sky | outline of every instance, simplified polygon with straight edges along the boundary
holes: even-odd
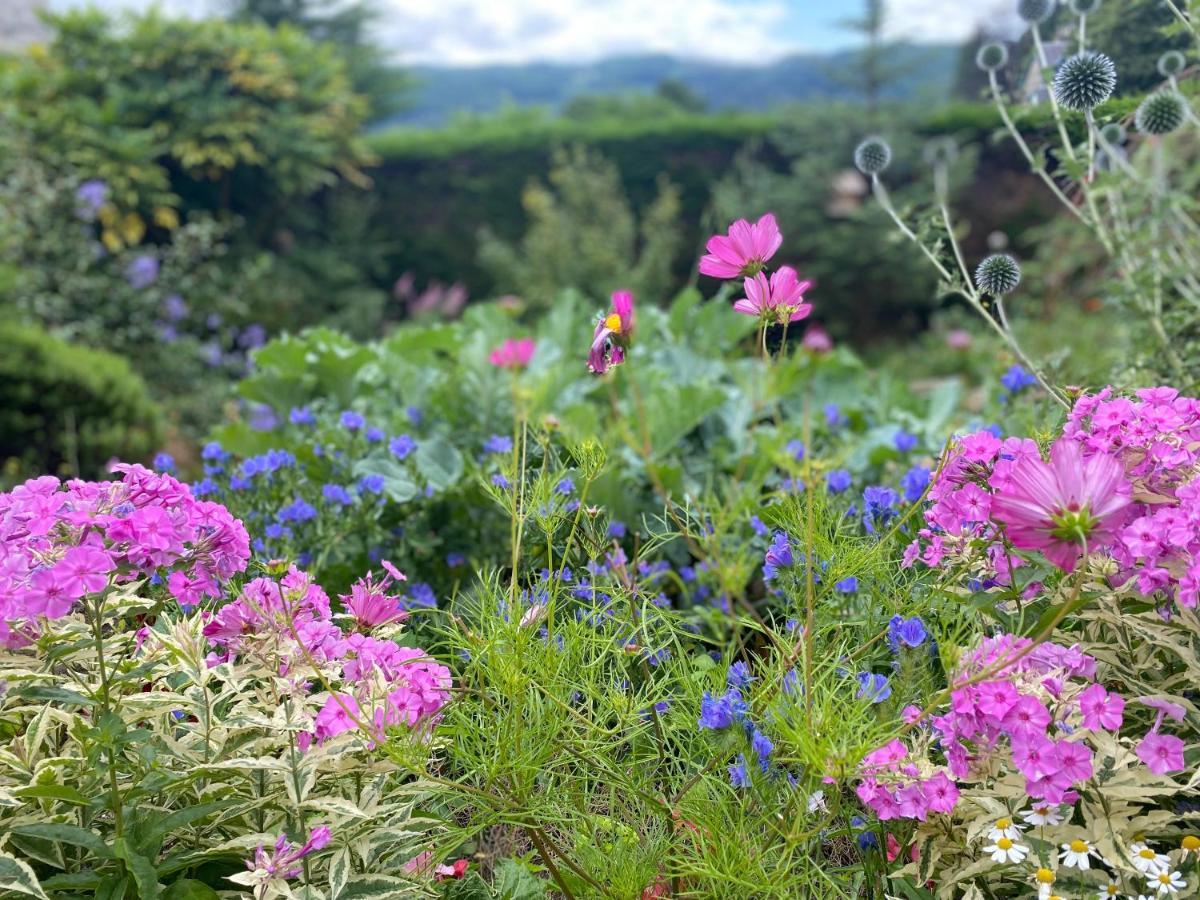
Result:
[[[737,63],[769,62],[789,53],[826,51],[854,45],[855,35],[839,26],[840,21],[861,11],[854,0],[374,0],[381,13],[377,38],[399,61],[414,64],[471,65],[501,63],[589,61],[610,56],[659,53]],[[1007,16],[996,11],[1015,5],[1003,0],[889,0],[889,36],[924,42],[954,42],[968,37],[981,20],[1002,24]],[[97,4],[106,9],[143,9],[155,4],[168,12],[195,14],[217,11],[223,0],[47,0],[53,10]]]

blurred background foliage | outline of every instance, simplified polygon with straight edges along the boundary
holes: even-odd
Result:
[[[377,11],[370,3],[321,0],[227,0],[221,17],[181,21],[156,12],[118,15],[89,11],[50,16],[47,40],[0,58],[0,309],[7,321],[122,358],[162,412],[167,441],[185,456],[223,416],[246,413],[232,386],[252,369],[255,349],[272,336],[324,325],[360,340],[378,337],[412,319],[454,318],[468,305],[506,296],[528,323],[570,289],[597,311],[615,287],[633,288],[642,305],[663,305],[691,284],[711,296],[719,287],[694,272],[704,239],[736,218],[774,210],[787,240],[780,258],[816,282],[814,321],[875,363],[936,378],[994,376],[995,368],[944,347],[959,308],[895,234],[850,163],[853,146],[867,132],[887,133],[896,154],[888,179],[898,205],[923,222],[931,189],[922,149],[931,138],[952,137],[962,147],[951,196],[969,257],[1004,247],[1023,258],[1043,289],[1015,307],[1036,336],[1057,320],[1086,335],[1105,298],[1105,267],[1033,177],[981,92],[974,46],[918,48],[883,40],[886,3],[871,3],[849,26],[861,37],[860,49],[754,67],[717,67],[643,56],[571,67],[535,65],[449,70],[397,67],[373,39]],[[1164,45],[1186,46],[1153,0],[1103,5],[1090,24],[1091,41],[1111,52],[1122,73],[1117,97],[1102,112],[1120,119],[1159,81],[1153,66]],[[1020,97],[1031,78],[1031,47],[1018,41],[1001,80]],[[1044,106],[1026,105],[1019,122],[1033,140],[1054,128]],[[1194,184],[1200,172],[1194,145],[1180,145],[1173,179]],[[47,468],[69,457],[60,454],[19,464]],[[1062,11],[1046,32],[1073,27]],[[1100,369],[1065,373],[1080,382]],[[1109,325],[1107,346],[1124,332]],[[1128,343],[1112,352],[1138,356]]]

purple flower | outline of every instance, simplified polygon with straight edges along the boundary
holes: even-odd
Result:
[[[406,410],[406,415],[412,425],[416,426],[420,425],[423,419],[423,413],[417,406],[409,406]]]
[[[700,729],[717,730],[722,730],[731,726],[734,721],[733,698],[738,695],[731,691],[720,697],[714,697],[707,692],[704,693],[701,704],[701,713],[698,723]]]
[[[755,534],[761,537],[765,537],[769,533],[769,529],[761,520],[758,516],[752,515],[750,518],[750,525]]]
[[[852,594],[858,591],[858,581],[856,577],[850,576],[840,581],[836,582],[834,586],[837,591],[844,594]]]
[[[744,754],[739,754],[736,762],[728,767],[731,784],[736,788],[748,788],[751,782],[746,767],[746,760]]]
[[[566,496],[571,494],[574,490],[574,483],[569,477],[565,477],[559,481],[555,488],[555,492],[560,495]]]
[[[838,494],[847,490],[852,485],[852,478],[850,473],[843,469],[839,469],[828,472],[826,479],[826,484],[830,493]]]
[[[894,653],[902,646],[913,648],[919,647],[928,638],[928,632],[923,622],[919,617],[905,618],[897,614],[889,621],[888,630],[888,642]]]
[[[316,419],[314,415],[307,406],[291,408],[289,416],[289,420],[293,425],[304,426],[316,425]]]
[[[94,222],[101,208],[107,201],[109,193],[108,185],[103,180],[93,179],[82,182],[75,191],[76,205],[76,214],[79,219],[86,222]]]
[[[827,425],[832,429],[835,430],[845,425],[848,421],[847,417],[843,414],[837,404],[830,403],[825,405],[823,409]]]
[[[388,445],[389,451],[397,458],[403,460],[415,450],[417,445],[413,439],[407,434],[402,434],[391,440]]]
[[[301,522],[311,520],[317,516],[317,510],[310,504],[301,499],[297,498],[293,503],[280,508],[277,514],[278,518],[281,522]]]
[[[900,482],[905,498],[909,503],[914,503],[920,500],[929,484],[931,475],[931,470],[923,466],[914,466],[905,473]]]
[[[167,473],[174,473],[175,469],[175,461],[172,455],[164,451],[159,453],[154,457],[153,466],[156,471]]]
[[[1011,394],[1017,394],[1037,383],[1036,378],[1029,373],[1021,365],[1013,365],[1001,376],[1000,381],[1004,388]]]
[[[747,686],[755,680],[754,676],[750,672],[746,663],[742,661],[738,661],[731,665],[727,673],[727,684],[732,687],[737,688],[743,688]]]
[[[625,524],[618,520],[611,520],[608,525],[607,532],[608,537],[619,540],[625,537],[627,532]]]
[[[361,493],[368,493],[378,495],[383,493],[385,485],[385,480],[382,475],[372,473],[362,477],[359,482],[359,489]]]
[[[799,440],[792,440],[786,444],[785,450],[794,460],[798,462],[803,460],[805,456],[806,450],[804,443]]]
[[[757,729],[754,729],[751,740],[751,748],[758,758],[761,769],[764,773],[768,771],[770,754],[773,750],[773,743],[767,736]]]
[[[251,408],[248,418],[248,424],[253,430],[260,431],[271,431],[277,426],[278,422],[276,415],[271,407],[264,404],[257,404]]]
[[[907,453],[915,449],[918,444],[918,437],[900,429],[894,436],[893,441],[895,448],[902,453]]]
[[[166,297],[163,302],[163,314],[170,322],[177,322],[185,318],[188,313],[188,307],[184,299],[175,293]]]
[[[336,484],[325,484],[322,489],[322,496],[327,502],[339,504],[343,506],[348,506],[353,503],[353,499],[344,486]]]
[[[491,481],[493,485],[502,490],[507,490],[511,487],[509,480],[501,473],[494,473],[491,477]]]
[[[159,274],[159,263],[156,257],[148,254],[136,256],[126,267],[126,280],[134,290],[142,290],[148,288],[157,281]]]
[[[858,699],[867,699],[874,704],[882,703],[890,697],[892,692],[888,679],[885,675],[868,672],[860,672],[855,676],[858,683],[858,690],[856,695]]]
[[[351,432],[356,432],[364,427],[365,423],[365,418],[358,412],[348,410],[341,413],[339,421],[342,427]]]
[[[266,341],[266,330],[261,324],[251,324],[241,331],[237,338],[237,345],[241,348],[245,350],[255,349],[262,346]]]
[[[385,436],[383,430],[377,427],[371,426],[366,429],[365,436],[367,441],[371,443],[377,443],[383,440]]]
[[[777,531],[774,536],[772,542],[765,555],[764,560],[763,572],[764,580],[774,580],[780,568],[790,568],[794,563],[794,558],[791,550],[790,541],[787,534],[781,531]]]
[[[483,447],[484,452],[490,454],[502,454],[511,453],[513,447],[513,443],[511,438],[507,436],[494,434],[484,442]]]

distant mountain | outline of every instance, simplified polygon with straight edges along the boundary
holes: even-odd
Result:
[[[711,108],[764,109],[782,103],[824,98],[847,99],[856,95],[849,82],[856,58],[854,50],[824,55],[794,55],[765,66],[733,65],[656,55],[611,58],[584,64],[550,64],[494,65],[460,68],[421,66],[410,69],[416,83],[408,96],[409,106],[389,122],[435,125],[458,110],[484,114],[503,105],[558,107],[580,94],[614,94],[652,91],[666,79],[678,80],[704,99]],[[899,44],[888,50],[887,67],[902,72],[886,92],[891,98],[939,101],[948,97],[959,53],[956,46]]]

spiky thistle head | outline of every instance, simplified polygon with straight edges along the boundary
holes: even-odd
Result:
[[[926,143],[923,149],[923,157],[930,166],[937,168],[943,168],[952,165],[958,157],[959,151],[958,143],[951,137],[942,136],[932,139]]]
[[[1114,146],[1120,146],[1125,142],[1127,135],[1125,127],[1117,122],[1112,122],[1107,124],[1100,129],[1100,135],[1103,141],[1108,144]]]
[[[1178,74],[1186,67],[1187,63],[1185,55],[1181,52],[1177,50],[1168,50],[1161,55],[1157,62],[1157,68],[1160,74],[1164,77],[1169,78]]]
[[[1078,16],[1083,16],[1090,15],[1097,11],[1101,5],[1101,0],[1069,0],[1069,7],[1072,12]]]
[[[1093,109],[1111,96],[1116,86],[1117,78],[1116,67],[1106,54],[1094,52],[1083,52],[1070,57],[1061,64],[1056,73],[1052,85],[1055,97],[1060,105],[1068,109],[1082,111]]]
[[[1174,131],[1182,125],[1188,114],[1188,104],[1184,97],[1174,90],[1163,90],[1147,96],[1139,106],[1135,118],[1136,127],[1143,133],[1153,135],[1163,135]]]
[[[1021,19],[1030,24],[1039,24],[1045,22],[1052,14],[1055,8],[1055,0],[1019,0],[1017,7],[1017,14]]]
[[[1011,293],[1019,285],[1021,278],[1021,270],[1015,258],[1007,254],[993,254],[982,261],[977,268],[975,275],[976,286],[981,292],[994,296],[1001,296]]]
[[[1007,47],[1001,42],[988,42],[981,46],[976,55],[976,63],[979,68],[985,71],[994,71],[1004,67],[1008,63],[1009,55]]]
[[[865,175],[874,176],[883,172],[890,164],[892,157],[892,152],[889,144],[882,137],[870,136],[859,143],[854,154],[854,161],[857,168]]]

